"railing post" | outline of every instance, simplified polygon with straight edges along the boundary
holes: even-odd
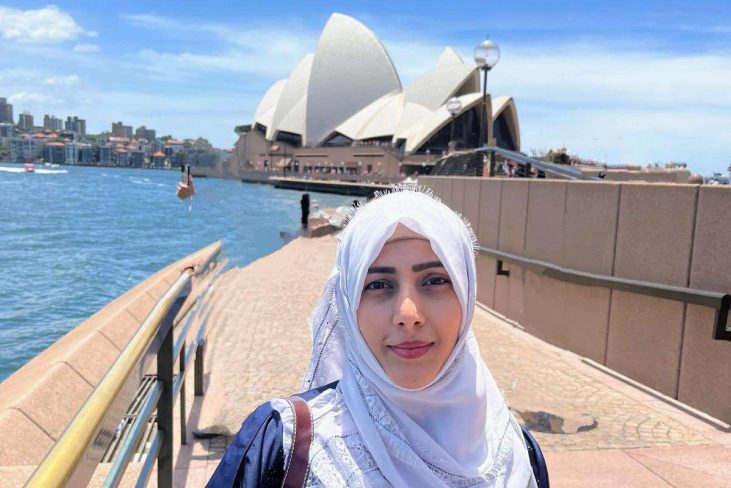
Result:
[[[202,396],[204,393],[204,366],[205,344],[205,339],[201,339],[196,349],[194,373],[194,390],[195,396]]]
[[[187,445],[187,431],[186,402],[186,379],[185,375],[186,367],[185,363],[186,351],[186,341],[183,340],[181,349],[179,355],[180,400],[180,423],[181,445]]]
[[[495,176],[495,167],[496,159],[495,152],[491,150],[490,154],[489,173],[491,177]]]
[[[157,355],[157,371],[158,379],[162,385],[162,390],[157,409],[158,423],[158,428],[162,433],[162,440],[158,457],[158,488],[172,488],[173,484],[173,406],[174,402],[173,391],[173,354],[174,350],[173,335],[173,323],[174,315],[168,313],[162,326],[164,337]]]

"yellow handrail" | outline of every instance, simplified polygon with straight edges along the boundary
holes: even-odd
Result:
[[[136,366],[145,354],[157,333],[163,320],[174,303],[191,280],[191,270],[185,270],[155,306],[133,337],[56,443],[43,460],[26,484],[29,488],[63,487],[70,480],[105,416]]]

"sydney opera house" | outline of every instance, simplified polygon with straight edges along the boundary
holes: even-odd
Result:
[[[492,98],[487,110],[483,110],[479,67],[470,61],[466,63],[452,48],[446,48],[429,70],[405,88],[386,49],[373,32],[352,17],[333,13],[321,34],[315,52],[307,55],[296,65],[288,78],[273,83],[259,103],[252,123],[236,127],[239,136],[231,163],[234,171],[287,171],[293,175],[317,172],[395,177],[424,171],[452,147],[470,148],[479,145],[481,127],[492,127],[495,145],[512,150],[520,150],[520,136],[516,107],[511,97]],[[460,109],[450,114],[446,103],[454,97],[461,103],[451,102]],[[492,123],[481,123],[481,114],[491,112]]]

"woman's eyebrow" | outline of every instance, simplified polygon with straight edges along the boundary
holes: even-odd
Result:
[[[439,261],[434,261],[430,262],[422,263],[412,266],[412,270],[415,272],[421,271],[427,269],[437,267],[444,267],[442,263]]]
[[[412,270],[416,272],[431,268],[440,267],[444,267],[440,261],[433,261],[431,262],[421,263],[412,266]],[[396,267],[375,266],[369,268],[367,274],[373,273],[394,274],[396,273]]]
[[[396,272],[396,268],[394,267],[390,267],[377,266],[373,267],[369,267],[367,274],[374,273],[395,274]]]

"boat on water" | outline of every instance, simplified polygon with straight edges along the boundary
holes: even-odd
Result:
[[[25,164],[24,162],[24,167],[23,172],[28,173],[33,173],[35,172],[35,168],[33,163],[31,162],[26,162]]]

